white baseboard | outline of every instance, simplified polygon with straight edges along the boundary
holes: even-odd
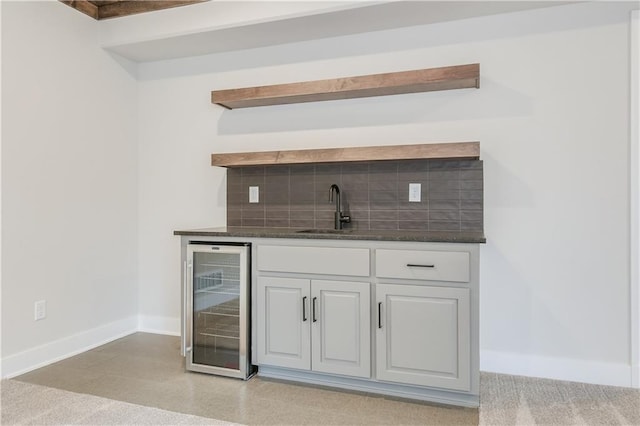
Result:
[[[125,319],[107,324],[76,334],[69,336],[2,358],[1,363],[1,372],[2,378],[11,378],[89,350],[137,331],[138,319],[136,315]]]
[[[181,324],[180,318],[140,315],[138,316],[138,331],[148,333],[170,335],[179,337]]]
[[[532,355],[482,350],[480,354],[480,370],[485,371],[506,374],[526,376],[613,386],[632,387],[632,367],[628,364],[599,362],[565,358],[544,357]]]

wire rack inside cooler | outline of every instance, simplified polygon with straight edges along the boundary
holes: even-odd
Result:
[[[199,334],[203,336],[218,337],[237,339],[239,338],[239,325],[236,323],[233,324],[229,323],[216,323],[214,326],[207,328]]]
[[[217,289],[223,286],[224,275],[223,270],[222,269],[211,271],[205,274],[194,277],[194,289],[196,292]]]
[[[208,308],[196,313],[196,326],[198,334],[205,336],[211,336],[231,338],[239,338],[239,308],[238,299],[234,299]]]
[[[209,315],[214,315],[231,316],[238,317],[240,312],[239,311],[239,305],[237,299],[236,300],[229,302],[218,305],[213,306],[206,310],[201,311],[202,314]]]

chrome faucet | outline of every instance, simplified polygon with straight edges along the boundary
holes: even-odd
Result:
[[[349,215],[343,215],[341,209],[341,200],[340,189],[337,184],[332,184],[330,187],[329,199],[329,203],[333,203],[333,195],[335,191],[336,197],[336,210],[334,214],[335,219],[334,222],[334,228],[337,230],[341,230],[343,227],[343,223],[350,223],[351,219]]]

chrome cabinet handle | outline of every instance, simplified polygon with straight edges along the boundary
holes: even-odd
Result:
[[[378,328],[381,329],[382,327],[382,302],[379,302],[378,305]]]
[[[304,296],[303,299],[302,308],[303,322],[307,321],[306,308],[306,304],[307,296]]]
[[[436,266],[433,264],[413,264],[409,263],[405,265],[408,267],[414,267],[429,268],[433,268]]]

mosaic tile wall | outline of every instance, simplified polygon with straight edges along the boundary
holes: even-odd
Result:
[[[343,212],[351,216],[351,223],[345,225],[345,229],[376,230],[483,231],[483,164],[481,160],[460,161],[440,160],[402,160],[370,162],[288,165],[251,166],[227,169],[227,225],[231,226],[309,229],[333,229],[335,203],[329,203],[329,188],[332,183],[340,186]],[[409,202],[409,183],[421,183],[421,202]],[[249,203],[249,186],[259,186],[259,203]]]

